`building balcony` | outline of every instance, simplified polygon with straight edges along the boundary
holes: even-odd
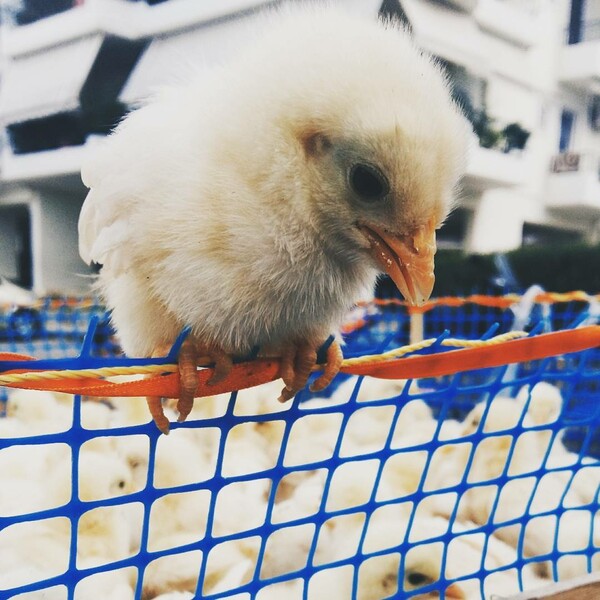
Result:
[[[103,42],[103,36],[97,34],[79,38],[60,45],[55,45],[43,52],[23,55],[8,61],[4,66],[2,84],[0,88],[0,122],[5,126],[11,124],[39,118],[49,114],[74,110],[79,107],[79,97],[94,63],[97,59]]]
[[[546,207],[563,216],[569,217],[592,218],[597,219],[600,215],[600,159],[592,154],[568,152],[557,155],[552,159],[546,192]]]
[[[184,0],[170,1],[147,8],[145,29],[156,34],[133,69],[126,82],[119,96],[120,101],[128,105],[135,105],[161,86],[168,85],[179,80],[178,70],[172,66],[181,62],[181,56],[202,56],[205,64],[218,64],[227,60],[252,32],[251,21],[261,18],[256,12],[248,11],[238,14],[235,18],[219,19],[211,23],[210,27],[199,24],[182,29],[175,26],[185,20],[189,23],[193,21],[190,15],[195,15],[194,19],[202,21],[226,10],[224,4],[212,0],[203,2]],[[264,0],[238,0],[227,4],[227,10],[236,5],[239,12],[244,6],[264,4]],[[189,9],[186,13],[184,9],[186,5]],[[371,2],[365,5],[372,7]],[[360,0],[364,8],[364,0]]]
[[[3,149],[1,155],[1,179],[4,184],[21,184],[33,188],[41,188],[64,192],[72,192],[83,193],[85,188],[82,182],[80,173],[83,162],[90,151],[94,146],[96,141],[95,136],[90,136],[83,145],[75,146],[66,146],[54,149],[24,154],[14,154],[8,146]]]
[[[538,21],[535,15],[527,12],[523,6],[515,5],[502,0],[479,0],[473,16],[480,28],[521,48],[527,48],[533,45],[539,36],[539,28]]]
[[[402,0],[401,5],[405,15],[411,27],[414,40],[419,47],[431,54],[459,66],[464,67],[472,73],[482,76],[486,76],[490,69],[490,58],[487,45],[484,39],[484,35],[472,17],[463,10],[456,10],[458,2],[428,2],[420,0]],[[476,3],[468,3],[474,7]]]
[[[151,8],[145,4],[126,0],[79,0],[79,2],[73,2],[70,8],[25,24],[20,25],[5,19],[0,29],[0,36],[4,56],[13,58],[38,52],[46,48],[64,44],[70,41],[100,33],[109,34],[128,39],[136,39],[141,36],[138,25],[139,14]]]
[[[576,43],[565,44],[562,49],[559,61],[558,76],[560,81],[575,87],[587,89],[596,94],[600,93],[600,20],[586,23]]]
[[[0,29],[4,55],[12,57],[39,51],[44,48],[96,33],[107,33],[126,39],[140,39],[176,31],[252,9],[264,4],[268,4],[270,0],[231,0],[225,3],[221,0],[181,0],[156,3],[127,0],[64,0],[57,4],[57,10],[44,10],[41,18],[24,20],[20,24],[18,16],[23,12],[17,12],[6,16]]]
[[[269,0],[229,0],[225,2],[221,0],[179,0],[175,1],[171,0],[153,4],[141,2],[137,4],[139,10],[136,16],[137,20],[137,35],[141,37],[148,37],[171,33],[203,23],[212,21],[254,9],[273,2]]]
[[[496,149],[488,149],[477,145],[472,150],[469,157],[466,173],[463,179],[463,186],[469,190],[480,191],[493,188],[514,187],[524,183],[526,176],[526,159],[522,152],[514,152],[506,153]]]

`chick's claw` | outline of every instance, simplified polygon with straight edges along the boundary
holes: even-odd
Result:
[[[343,354],[339,344],[334,340],[327,349],[326,356],[326,362],[323,368],[323,372],[313,383],[310,387],[310,392],[317,392],[321,391],[327,387],[338,373],[342,365],[343,359]]]
[[[185,421],[192,409],[198,386],[197,368],[199,364],[203,366],[214,362],[214,371],[212,377],[207,381],[207,385],[214,385],[224,380],[229,374],[233,365],[231,357],[224,352],[211,346],[195,343],[190,340],[185,340],[178,355],[178,368],[180,379],[179,396],[176,402],[176,408],[179,414],[177,419],[178,423]],[[148,397],[147,401],[153,420],[161,432],[168,434],[170,426],[169,421],[164,412],[161,397]],[[161,356],[165,355],[164,348],[158,348],[152,356]]]
[[[146,399],[151,416],[158,429],[164,434],[168,435],[170,428],[169,419],[165,416],[162,404],[162,398],[158,396],[148,396]]]
[[[191,411],[198,383],[197,376],[197,363],[198,357],[196,348],[194,344],[187,339],[182,345],[178,357],[178,368],[180,377],[179,396],[177,404],[177,409],[179,413],[178,422],[183,422]]]
[[[214,363],[214,371],[212,377],[207,381],[207,385],[215,385],[223,381],[230,373],[233,367],[233,362],[231,357],[225,352],[219,349],[212,347],[202,347],[202,350],[198,350],[199,354],[206,354],[209,358],[211,363]]]
[[[306,384],[314,366],[316,365],[317,355],[315,348],[311,345],[305,343],[297,345],[290,345],[284,349],[281,360],[281,376],[285,384],[287,392],[294,392],[288,399],[292,397],[295,393],[303,388]]]
[[[293,344],[285,348],[282,354],[280,375],[286,385],[279,398],[279,402],[285,402],[291,399],[302,389],[306,386],[309,376],[317,364],[317,351],[318,347],[308,343]],[[323,367],[324,372],[311,386],[311,391],[320,391],[327,387],[339,371],[343,358],[341,350],[338,343],[334,341],[327,350],[327,358],[326,363]]]
[[[207,385],[215,385],[226,379],[233,367],[232,358],[225,352],[212,346],[190,343],[188,347],[184,341],[179,356],[180,388],[180,395],[177,404],[177,409],[179,413],[178,422],[183,422],[191,412],[198,384],[197,373],[197,366],[214,363],[214,369],[213,374],[207,382]]]

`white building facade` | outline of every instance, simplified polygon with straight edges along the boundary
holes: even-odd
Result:
[[[216,64],[237,50],[256,13],[287,0],[0,0],[0,124],[4,131],[0,165],[0,272],[42,293],[70,293],[88,290],[90,270],[77,256],[77,217],[86,192],[79,178],[80,165],[99,135],[103,137],[125,112],[163,85],[180,79],[195,64]],[[383,13],[404,20],[422,49],[438,57],[455,83],[455,95],[473,121],[481,143],[474,142],[456,210],[440,234],[440,246],[462,248],[469,252],[501,252],[536,242],[600,241],[600,0],[336,0],[370,20]]]

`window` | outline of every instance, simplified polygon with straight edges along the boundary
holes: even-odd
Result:
[[[25,25],[36,21],[68,10],[83,3],[83,0],[20,0],[19,4],[13,3],[8,7],[9,13],[15,23],[19,25]]]
[[[85,133],[82,128],[81,115],[77,111],[62,113],[18,123],[10,124],[7,128],[7,132],[14,154],[23,154],[53,149],[68,146],[82,145],[85,141]]]
[[[117,102],[113,102],[96,106],[93,110],[77,110],[48,116],[19,123],[10,124],[7,128],[8,137],[14,154],[24,154],[56,149],[68,146],[79,146],[84,144],[88,135],[92,134],[105,135],[121,120],[126,111],[125,106]]]
[[[559,149],[561,153],[569,151],[571,147],[576,116],[574,112],[568,109],[563,109],[561,115],[560,126]]]
[[[583,16],[585,5],[585,0],[571,0],[571,6],[568,33],[568,44],[575,44],[582,41],[583,25]]]
[[[487,86],[486,80],[471,73],[464,67],[436,56],[437,62],[441,65],[448,75],[451,83],[453,97],[457,103],[462,108],[465,115],[471,122],[474,122],[476,115],[484,111]]]
[[[595,95],[590,99],[589,110],[589,121],[591,129],[594,131],[600,132],[600,95]]]

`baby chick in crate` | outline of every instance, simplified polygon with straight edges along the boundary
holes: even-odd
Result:
[[[451,98],[446,78],[434,61],[415,47],[407,32],[392,21],[360,18],[328,5],[302,3],[267,13],[256,20],[251,42],[225,62],[191,72],[179,83],[165,88],[128,115],[81,170],[89,191],[79,218],[79,246],[82,259],[102,265],[97,285],[109,308],[124,351],[131,356],[164,356],[185,326],[192,330],[179,351],[180,392],[177,407],[181,421],[189,414],[197,388],[197,360],[206,356],[214,365],[213,383],[228,377],[234,356],[244,356],[257,346],[262,354],[281,357],[282,401],[289,400],[305,386],[323,342],[339,329],[345,314],[366,289],[372,289],[379,273],[388,273],[411,306],[429,299],[434,283],[435,234],[451,208],[454,189],[464,169],[469,126]],[[316,392],[326,387],[339,370],[343,355],[336,341],[327,350],[323,372],[312,385]],[[147,398],[157,426],[166,433],[170,427],[159,397]]]

